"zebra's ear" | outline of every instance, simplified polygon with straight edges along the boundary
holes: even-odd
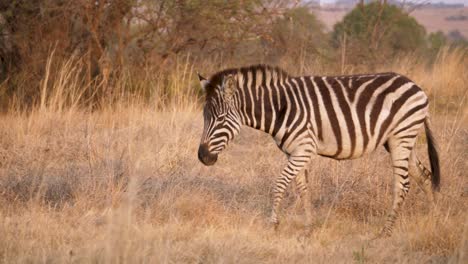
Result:
[[[236,80],[234,75],[230,74],[226,76],[225,76],[223,80],[223,84],[222,87],[224,94],[225,100],[230,100],[232,97],[235,91],[236,87]]]
[[[198,77],[200,82],[201,87],[204,93],[205,91],[206,93],[206,88],[209,83],[209,81],[205,78],[202,76],[197,72]]]

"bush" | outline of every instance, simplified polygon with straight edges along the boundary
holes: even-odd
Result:
[[[382,4],[378,2],[373,2],[366,5],[358,5],[349,13],[345,16],[343,20],[335,25],[332,35],[332,39],[334,47],[341,47],[346,40],[346,49],[351,51],[346,54],[352,54],[352,61],[359,61],[363,59],[381,59],[393,56],[398,53],[411,52],[425,48],[425,39],[426,33],[424,27],[419,24],[415,19],[411,17],[400,8],[393,5]]]
[[[80,98],[81,102],[95,106],[103,105],[102,101],[116,93],[116,87],[127,74],[138,80],[148,76],[140,70],[152,64],[153,75],[163,76],[163,82],[170,82],[169,69],[173,69],[178,63],[177,59],[189,57],[191,61],[215,59],[224,65],[233,61],[245,63],[244,58],[254,58],[257,62],[262,60],[264,53],[261,39],[269,41],[273,22],[291,8],[290,1],[283,1],[273,4],[266,0],[237,0],[231,1],[219,0],[141,1],[125,0],[103,1],[43,0],[33,1],[22,0],[0,1],[0,108],[6,109],[8,105],[14,102],[27,108],[36,105],[48,74],[55,75],[61,63],[72,60],[81,66],[79,70],[81,85],[86,88]],[[49,66],[47,73],[44,66],[51,56],[52,52],[54,65]],[[136,87],[125,87],[124,92],[132,93]],[[152,92],[144,91],[145,95]]]
[[[278,60],[285,56],[287,56],[294,61],[297,61],[311,55],[315,56],[322,53],[325,49],[327,36],[324,31],[324,26],[307,7],[300,7],[286,11],[283,17],[277,19],[272,26],[271,41],[268,42],[267,49],[270,53],[270,57],[276,58]]]

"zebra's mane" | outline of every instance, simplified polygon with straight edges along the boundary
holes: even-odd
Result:
[[[272,74],[275,73],[281,79],[285,78],[290,76],[286,71],[276,66],[272,66],[263,64],[254,65],[237,68],[231,68],[225,69],[216,73],[212,75],[209,82],[210,84],[206,89],[208,95],[212,94],[218,85],[222,83],[225,76],[232,74],[242,74],[246,76],[248,72],[256,73],[257,71],[261,71],[265,75],[266,71]],[[263,81],[266,79],[262,77]]]

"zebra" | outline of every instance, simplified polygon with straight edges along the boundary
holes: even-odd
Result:
[[[208,79],[198,74],[199,79],[205,98],[203,110],[204,126],[198,151],[198,158],[205,165],[209,166],[215,164],[219,154],[240,131],[241,126],[245,125],[265,132],[271,135],[279,148],[286,154],[288,162],[276,180],[273,192],[273,201],[270,220],[276,230],[279,224],[278,212],[285,192],[291,181],[295,180],[299,196],[303,201],[306,229],[311,227],[310,195],[308,189],[308,172],[300,173],[308,164],[313,154],[327,157],[338,160],[355,159],[372,152],[382,145],[390,153],[393,167],[394,185],[394,193],[393,204],[383,228],[378,236],[390,236],[402,204],[409,190],[409,175],[424,190],[430,202],[434,203],[433,191],[439,191],[440,179],[439,160],[436,145],[430,127],[427,95],[418,86],[405,76],[393,72],[361,75],[327,76],[308,76],[294,77],[278,67],[263,65],[255,65],[246,67],[227,69],[216,73]],[[413,149],[422,126],[424,126],[427,139],[428,151],[432,174],[421,162]]]

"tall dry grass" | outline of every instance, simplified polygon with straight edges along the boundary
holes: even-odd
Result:
[[[466,100],[468,63],[466,50],[443,51],[434,66],[428,66],[413,58],[401,58],[382,66],[382,70],[393,70],[406,74],[430,93],[434,132],[439,142],[442,170],[442,189],[435,209],[431,210],[423,193],[413,184],[393,237],[372,241],[367,240],[382,227],[391,202],[393,185],[388,154],[383,150],[358,160],[340,162],[316,156],[310,165],[312,198],[310,202],[314,209],[314,229],[310,237],[302,237],[302,211],[294,190],[288,194],[282,214],[284,220],[278,232],[272,231],[266,221],[270,208],[270,198],[274,180],[286,160],[268,136],[245,127],[214,167],[205,167],[198,162],[196,153],[202,128],[202,121],[194,71],[213,72],[213,67],[207,69],[183,60],[167,79],[149,74],[138,81],[129,77],[115,84],[116,88],[132,85],[141,89],[155,89],[150,93],[152,104],[143,103],[143,98],[122,96],[116,103],[96,111],[80,108],[78,102],[83,89],[75,85],[79,68],[65,62],[59,72],[44,78],[39,106],[28,112],[13,108],[0,118],[0,263],[84,263],[93,262],[116,263],[260,263],[264,262],[333,263],[446,263],[466,263],[468,250],[467,185],[468,158],[467,109]],[[333,69],[321,67],[319,62],[304,63],[300,70],[285,62],[282,66],[294,73],[333,73]],[[427,162],[425,145],[420,143],[417,152]]]

